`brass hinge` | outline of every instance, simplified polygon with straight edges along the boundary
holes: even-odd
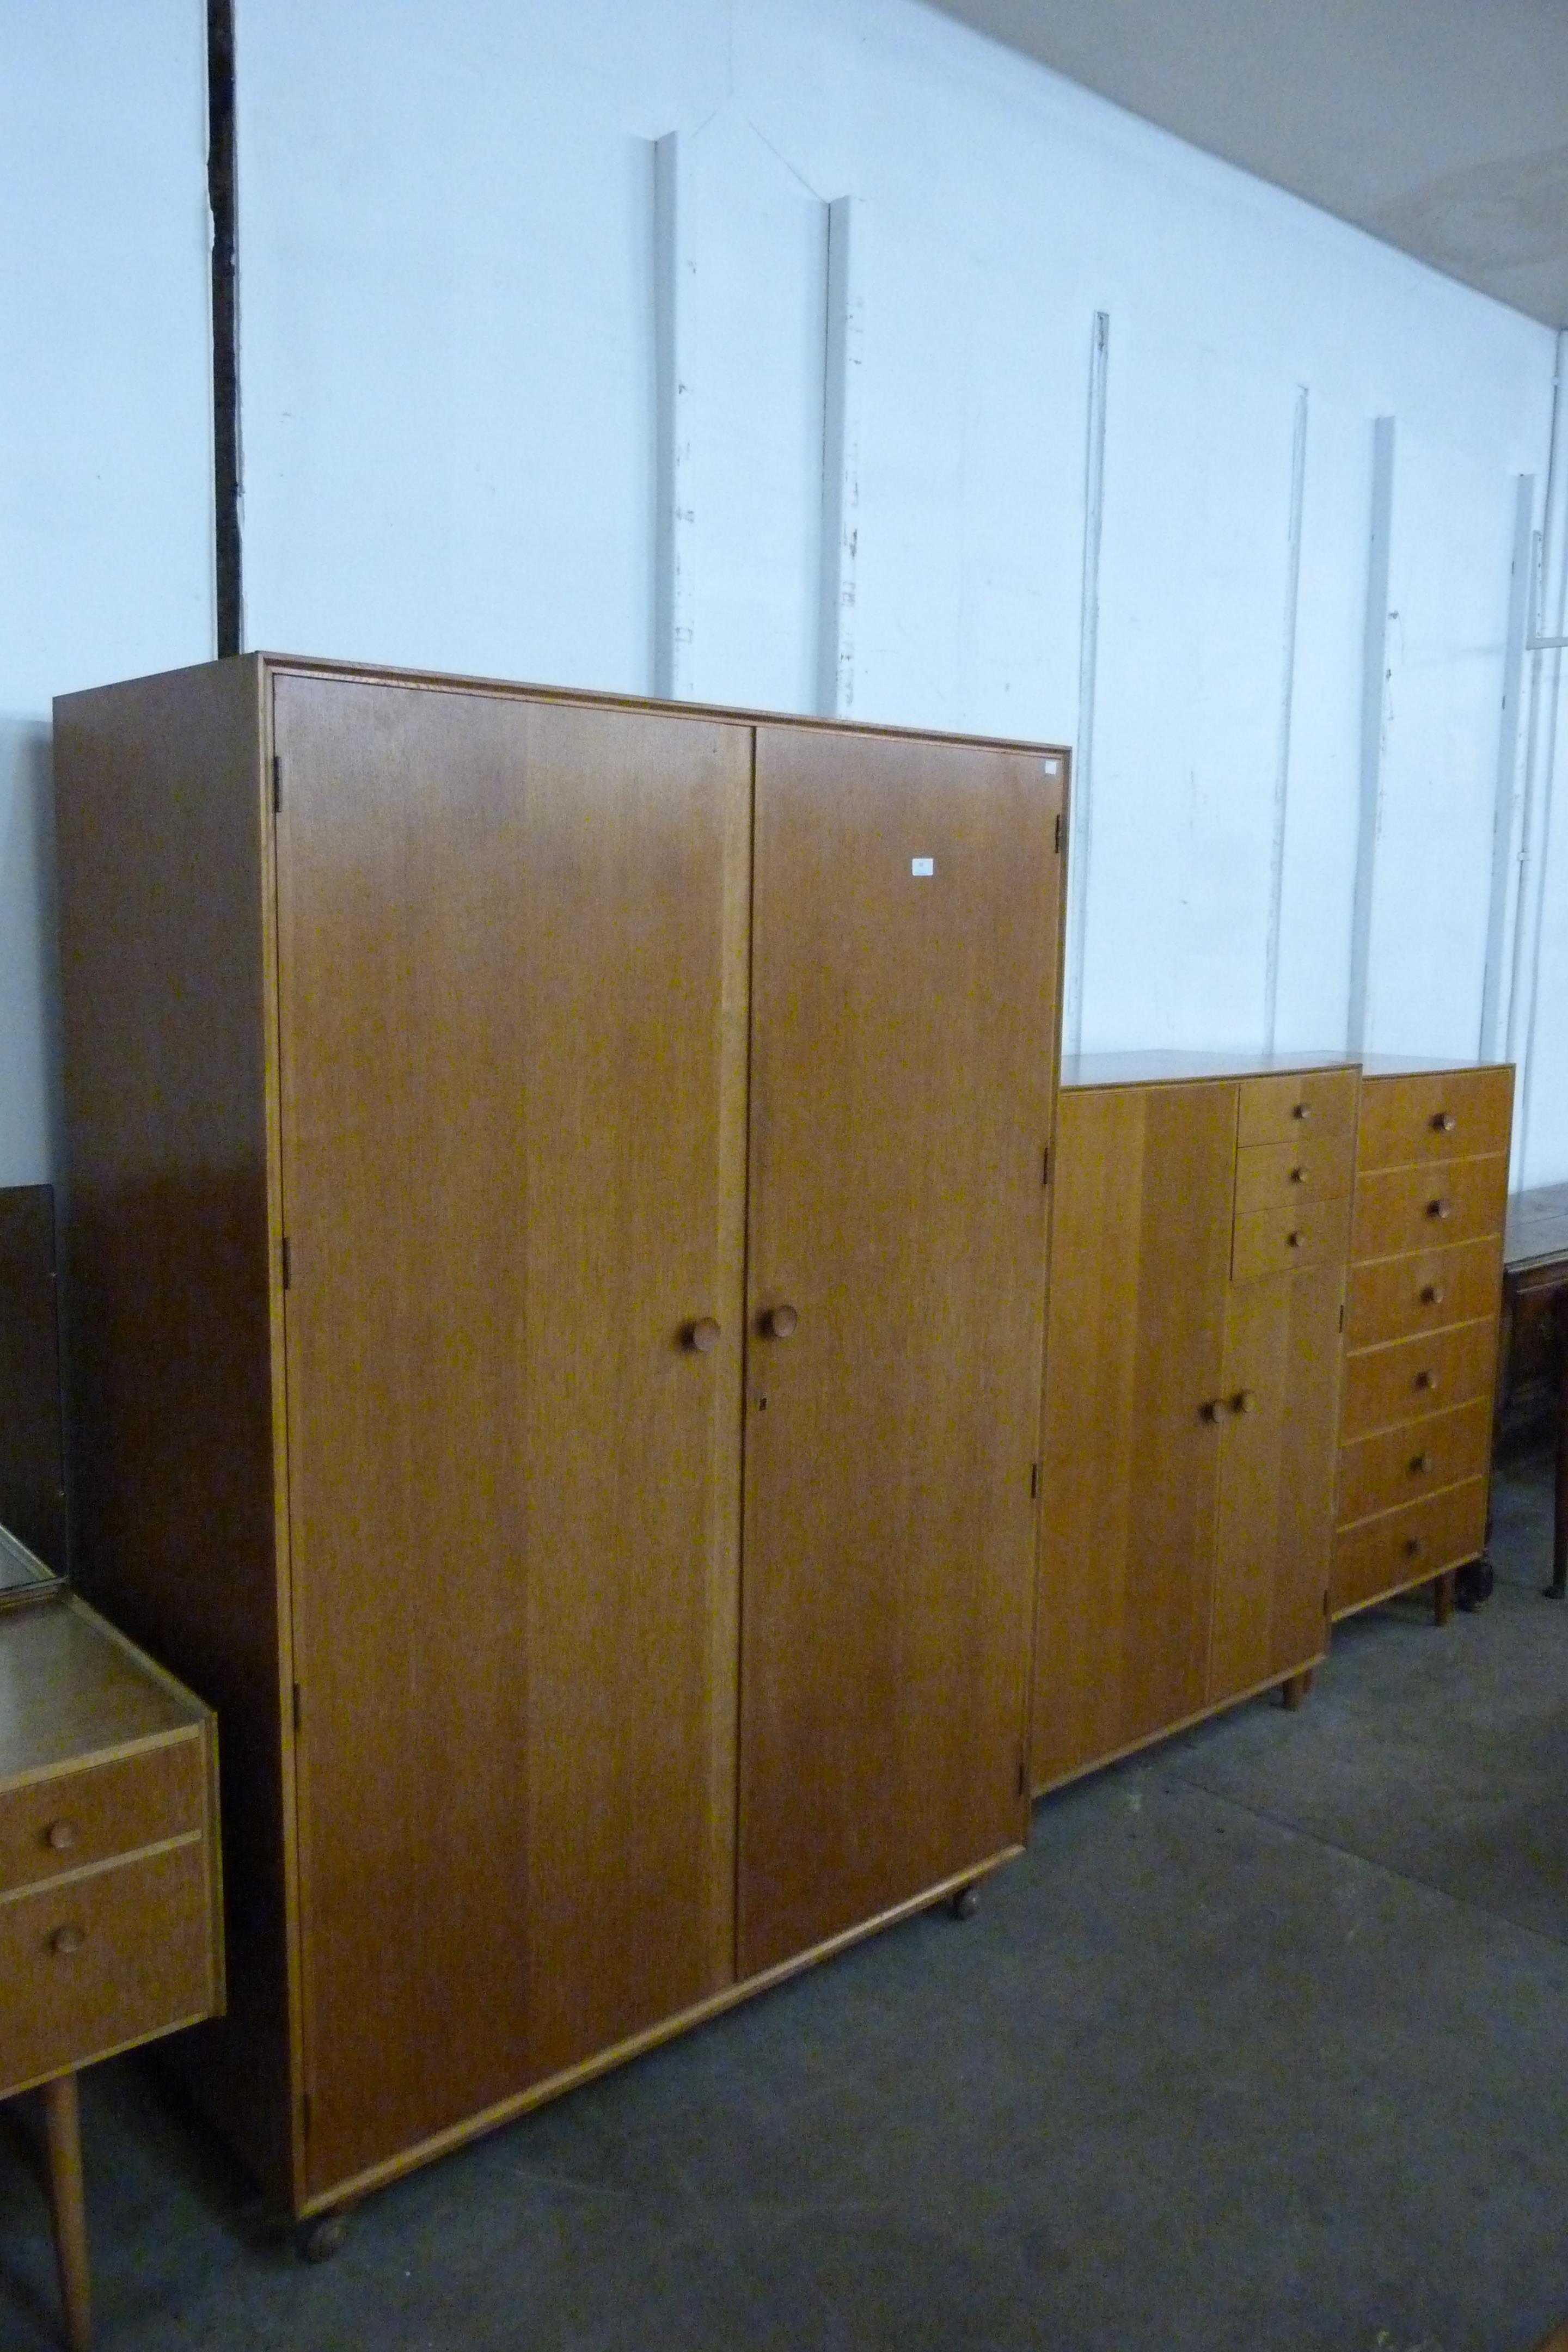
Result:
[[[280,1259],[281,1286],[286,1291],[289,1289],[291,1281],[291,1273],[289,1245],[288,1238],[285,1234],[280,1240]]]
[[[1059,855],[1063,845],[1063,820],[1059,812],[1055,818],[1055,852]]]
[[[1049,1180],[1049,1146],[1043,1150],[1042,1171],[1042,1184],[1048,1187]]]
[[[1037,1498],[1039,1490],[1039,1465],[1037,1462],[1031,1465],[1030,1475],[1030,1492],[1031,1499]]]
[[[272,802],[274,812],[279,812],[281,807],[283,763],[280,755],[275,755],[272,761]]]
[[[302,1688],[299,1682],[295,1681],[292,1685],[292,1723],[295,1733],[299,1734],[302,1729]]]

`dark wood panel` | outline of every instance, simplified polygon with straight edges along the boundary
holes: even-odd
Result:
[[[58,1574],[68,1570],[53,1192],[48,1185],[0,1188],[0,1522]]]
[[[1018,1843],[1026,1824],[1025,1759],[1046,1219],[1042,1158],[1050,1138],[1060,863],[1052,845],[1063,783],[1060,759],[765,728],[759,731],[754,930],[739,1954],[749,1976]],[[764,1319],[784,1306],[799,1318],[791,1337],[770,1336]]]
[[[54,747],[70,1192],[65,1245],[77,1576],[83,1589],[220,1714],[231,1982],[230,2017],[176,2045],[195,2097],[220,2122],[258,2178],[285,2197],[292,2195],[289,1868],[291,1811],[285,1804],[286,1585],[276,1549],[271,1340],[275,1266],[268,1220],[270,807],[261,753],[260,661],[246,658],[58,700]]]
[[[721,1989],[731,1973],[750,733],[708,722],[342,681],[284,678],[278,688],[288,1331],[309,2063],[312,2194]],[[702,1318],[721,1327],[710,1353],[686,1343]]]
[[[1237,1122],[1237,1086],[1216,1083],[1066,1092],[1060,1097],[1053,1218],[1033,1741],[1033,1780],[1042,1788],[1198,1711],[1205,1703],[1212,1603],[1223,1352]]]

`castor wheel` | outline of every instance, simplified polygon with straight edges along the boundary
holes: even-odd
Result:
[[[953,1919],[963,1922],[972,1919],[979,1908],[979,1889],[973,1885],[968,1885],[956,1891],[950,1899],[950,1913]]]
[[[305,2262],[319,2263],[331,2259],[342,2251],[348,2236],[349,2216],[347,2210],[340,2210],[310,2217],[299,2224],[295,2232],[298,2254]]]
[[[1455,1601],[1460,1611],[1472,1614],[1490,1598],[1495,1585],[1495,1572],[1489,1559],[1483,1556],[1458,1568],[1455,1580]]]

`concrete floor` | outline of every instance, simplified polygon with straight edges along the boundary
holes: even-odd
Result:
[[[335,2262],[303,2266],[226,2161],[132,2060],[85,2078],[84,2124],[100,2352],[1527,2352],[1568,2309],[1568,1609],[1539,1599],[1549,1559],[1549,1470],[1542,1461],[1499,1481],[1494,1601],[1437,1633],[1422,1604],[1396,1603],[1349,1623],[1301,1713],[1258,1702],[1043,1804],[1028,1857],[992,1879],[972,1924],[926,1916],[369,2200]],[[47,2216],[17,2137],[0,2130],[0,2345],[28,2352],[57,2342]]]

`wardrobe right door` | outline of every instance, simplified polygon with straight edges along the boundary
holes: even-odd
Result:
[[[743,1538],[738,1967],[750,1977],[884,1915],[1022,1843],[1028,1815],[1025,1759],[1046,1239],[1044,1153],[1052,1133],[1063,756],[901,737],[763,726],[757,730]]]

